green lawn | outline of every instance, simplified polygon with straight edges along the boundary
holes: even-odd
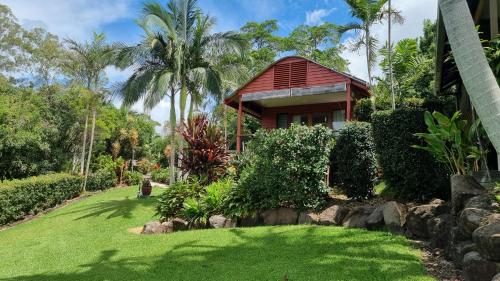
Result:
[[[419,259],[419,252],[409,247],[405,238],[384,233],[334,227],[294,226],[191,231],[172,234],[147,236],[129,233],[127,229],[142,225],[145,221],[153,220],[155,199],[139,200],[135,198],[136,188],[125,188],[113,190],[79,201],[34,220],[0,232],[0,280],[18,281],[106,280],[111,281],[134,280],[201,280],[205,281],[214,280],[277,280],[434,280],[426,275]]]

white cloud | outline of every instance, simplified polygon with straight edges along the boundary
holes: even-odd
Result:
[[[409,1],[407,0],[393,0],[392,7],[402,12],[405,19],[404,25],[393,25],[392,32],[392,37],[393,43],[405,38],[415,38],[423,34],[423,23],[424,19],[428,19],[435,20],[437,16],[437,0],[431,0]],[[365,52],[362,49],[359,53],[348,50],[345,50],[341,55],[350,62],[349,69],[352,74],[362,79],[368,80]],[[378,38],[381,45],[388,40],[387,23],[385,23],[375,25],[372,30],[372,33]],[[380,76],[382,73],[377,64],[373,72],[373,76]]]
[[[42,1],[36,0],[26,0],[22,1],[16,0],[0,0],[1,4],[5,4],[11,8],[14,14],[26,28],[43,27],[61,37],[70,37],[80,41],[88,38],[92,35],[92,31],[97,30],[104,25],[120,19],[133,16],[133,13],[129,10],[131,0],[108,0],[104,1],[100,0],[46,0]]]
[[[329,15],[334,11],[337,9],[333,8],[331,9],[318,9],[311,11],[307,11],[306,14],[306,22],[304,22],[308,25],[318,25],[323,23],[323,18]]]

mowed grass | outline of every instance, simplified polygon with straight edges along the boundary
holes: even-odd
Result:
[[[419,252],[409,246],[405,238],[382,232],[374,232],[336,227],[298,226],[266,227],[192,231],[163,235],[140,235],[129,233],[127,229],[139,226],[146,222],[154,219],[155,198],[135,199],[136,188],[131,187],[111,190],[74,203],[31,221],[0,232],[0,280],[18,281],[103,280],[112,281],[135,280],[201,280],[205,281],[274,280],[432,280],[425,272],[419,258]]]

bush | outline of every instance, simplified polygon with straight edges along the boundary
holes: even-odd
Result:
[[[338,186],[347,196],[357,199],[371,197],[373,194],[373,182],[375,178],[376,170],[376,161],[371,124],[363,122],[352,122],[347,124],[340,132],[331,154],[331,174],[332,184]]]
[[[236,189],[230,192],[231,201],[227,203],[234,212],[245,211],[255,211],[283,206],[301,209],[318,208],[323,203],[328,190],[324,180],[329,162],[329,156],[333,141],[333,131],[323,126],[308,127],[292,125],[289,129],[278,129],[270,131],[259,130],[248,144],[246,149],[248,154],[247,160],[239,165],[242,169]]]
[[[114,171],[106,170],[101,170],[96,172],[89,175],[87,179],[87,183],[86,188],[87,191],[92,191],[103,190],[111,188],[116,186],[117,182],[116,181],[116,175]]]
[[[138,161],[137,162],[137,167],[138,171],[145,175],[151,172],[153,165],[148,159],[144,158]]]
[[[151,177],[152,181],[157,182],[164,183],[168,184],[169,182],[170,174],[170,170],[168,169],[159,168],[161,169],[156,169],[151,172]]]
[[[125,171],[123,174],[123,178],[124,182],[128,185],[138,185],[142,183],[143,178],[143,174],[137,171]]]
[[[80,194],[82,183],[82,177],[68,174],[52,174],[18,180],[6,181],[0,183],[0,226],[23,218],[28,215],[34,215],[42,211],[52,207],[65,201],[76,197]]]
[[[203,188],[197,180],[193,179],[189,179],[185,181],[179,181],[169,186],[159,197],[157,206],[156,210],[158,215],[160,216],[160,220],[165,221],[177,217],[181,216],[184,205],[185,200],[189,198],[199,198],[201,192]]]
[[[373,114],[372,118],[373,134],[378,161],[388,188],[398,196],[403,199],[422,201],[435,197],[446,199],[449,195],[449,191],[448,176],[443,166],[436,161],[428,152],[412,148],[411,145],[423,143],[413,134],[420,132],[424,132],[427,128],[424,121],[424,114],[425,110],[420,108],[403,108],[392,111],[380,111]]]
[[[354,116],[357,121],[367,122],[371,122],[371,116],[373,112],[372,103],[370,99],[369,98],[365,98],[357,101],[355,106],[353,110]]]

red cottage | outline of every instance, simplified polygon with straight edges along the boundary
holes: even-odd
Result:
[[[237,145],[237,151],[241,151],[242,130],[241,125],[244,112],[259,119],[263,128],[271,129],[276,128],[285,128],[294,123],[309,125],[322,124],[333,129],[339,129],[346,120],[352,120],[352,109],[356,101],[361,98],[369,97],[369,90],[366,82],[351,75],[333,70],[308,59],[296,56],[291,56],[280,59],[272,64],[244,85],[235,91],[232,95],[225,99],[225,104],[238,110]]]

